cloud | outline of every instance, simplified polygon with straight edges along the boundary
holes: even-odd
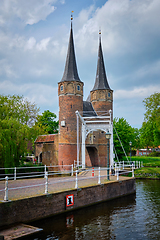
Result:
[[[42,1],[36,0],[10,0],[6,0],[1,3],[0,12],[0,24],[3,25],[7,22],[10,22],[17,18],[21,19],[24,23],[25,24],[33,25],[41,20],[45,20],[48,15],[55,11],[56,7],[52,5],[57,1],[55,0],[40,0]]]
[[[108,0],[105,4],[96,8],[96,5],[87,6],[75,11],[73,25],[74,38],[76,57],[79,75],[85,85],[84,90],[85,99],[87,97],[94,84],[96,72],[96,67],[98,56],[98,33],[100,27],[102,32],[102,45],[106,70],[110,87],[114,90],[114,106],[115,116],[123,116],[132,119],[133,124],[139,121],[139,126],[143,118],[143,109],[142,100],[151,94],[156,91],[160,91],[159,85],[160,67],[160,47],[159,49],[160,35],[159,27],[160,17],[159,13],[160,5],[160,0],[120,0]],[[67,52],[70,26],[69,22],[63,22],[63,16],[57,13],[60,8],[59,12],[68,11],[64,0],[57,1],[53,0],[4,0],[0,6],[0,92],[6,94],[22,94],[33,100],[40,106],[42,110],[47,108],[56,113],[58,109],[57,84],[61,79],[64,69]],[[133,109],[138,109],[139,113],[136,119],[132,115]]]
[[[1,92],[2,93],[5,95],[11,94],[11,96],[14,91],[14,94],[26,96],[25,97],[30,100],[28,101],[34,102],[39,106],[37,107],[41,107],[41,112],[45,110],[44,109],[46,110],[46,105],[48,110],[49,109],[57,108],[57,110],[55,111],[56,115],[58,113],[58,109],[57,107],[58,105],[57,87],[53,87],[52,85],[45,84],[41,84],[41,83],[37,85],[37,83],[25,83],[17,84],[7,80],[6,81],[0,82],[0,86]]]
[[[127,99],[143,99],[148,96],[149,96],[154,93],[156,92],[160,92],[160,84],[158,85],[151,85],[144,87],[135,88],[131,90],[124,90],[120,89],[115,91],[114,95],[114,99],[116,100],[125,99],[127,102]]]

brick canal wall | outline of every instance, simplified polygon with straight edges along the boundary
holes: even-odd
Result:
[[[135,193],[136,189],[135,182],[135,178],[131,178],[123,181],[119,181],[108,183],[101,185],[92,186],[79,189],[71,190],[58,193],[51,194],[19,200],[7,202],[0,203],[0,226],[8,225],[14,223],[27,222],[47,217],[52,215],[61,213],[66,211],[75,209],[91,205],[100,202],[109,200],[130,194]],[[73,194],[74,198],[74,203],[72,206],[66,207],[66,196]]]

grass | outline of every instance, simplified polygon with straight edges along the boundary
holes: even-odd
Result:
[[[160,169],[159,167],[155,168],[157,167],[142,167],[144,168],[136,169],[134,173],[136,178],[147,178],[156,179],[160,179]]]
[[[147,156],[135,157],[134,156],[130,159],[133,161],[138,161],[143,162],[143,166],[144,166],[143,168],[135,169],[134,174],[136,178],[145,178],[149,179],[147,178],[154,179],[160,179],[160,157],[151,157]]]
[[[143,157],[132,157],[131,160],[134,161],[139,161],[143,162],[143,166],[146,167],[160,167],[160,157],[147,157],[141,156]]]

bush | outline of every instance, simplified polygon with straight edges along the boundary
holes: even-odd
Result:
[[[152,152],[147,156],[156,157],[160,157],[160,152],[152,151],[154,152]]]

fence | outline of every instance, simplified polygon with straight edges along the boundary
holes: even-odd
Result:
[[[77,189],[78,189],[80,184],[82,180],[85,180],[85,184],[87,184],[94,181],[94,184],[101,184],[103,179],[103,181],[107,178],[108,180],[114,176],[114,180],[120,181],[119,180],[120,175],[129,174],[127,173],[132,173],[132,177],[134,177],[134,166],[132,163],[131,170],[129,171],[123,170],[119,170],[119,166],[111,170],[110,168],[98,168],[94,169],[94,173],[96,173],[97,174],[93,174],[93,169],[87,169],[89,170],[83,172],[89,172],[88,176],[78,176],[79,170],[73,171],[73,166],[70,172],[70,175],[74,175],[73,177],[63,178],[60,179],[62,180],[57,180],[55,177],[54,181],[48,179],[49,175],[49,173],[48,171],[44,172],[45,176],[45,181],[43,180],[44,182],[38,184],[23,186],[13,187],[9,188],[9,178],[7,175],[5,178],[5,187],[4,189],[0,189],[0,193],[3,192],[4,192],[4,201],[9,201],[8,192],[10,191],[22,189],[33,188],[35,189],[35,187],[43,187],[42,191],[44,195],[45,194],[48,194],[49,191],[48,190],[49,185],[53,187],[53,185],[56,186],[59,184],[62,184],[67,183],[67,186],[71,185],[71,181],[73,186],[74,183],[74,188]],[[106,174],[103,173],[106,171]],[[113,171],[114,169],[114,173]]]
[[[14,180],[27,178],[44,177],[46,176],[46,172],[48,172],[48,175],[54,175],[65,174],[69,174],[73,175],[73,164],[71,165],[63,165],[45,166],[47,165],[43,166],[23,167],[5,168],[0,168],[0,181],[5,179],[6,175],[7,176],[9,180]],[[31,171],[35,169],[40,170],[41,168],[41,171]],[[5,173],[5,172],[7,170],[11,173]],[[29,171],[25,172],[27,171],[25,170],[30,170],[30,173]]]
[[[131,161],[133,162],[127,161],[118,161],[120,162],[115,162],[113,167],[115,167],[116,169],[116,167],[120,169],[120,170],[123,169],[127,168],[131,168],[133,164],[134,169],[143,167],[143,162],[141,161]]]

